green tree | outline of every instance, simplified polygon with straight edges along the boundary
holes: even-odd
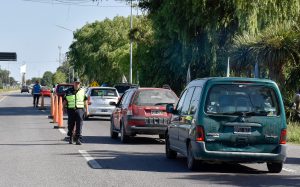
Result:
[[[298,21],[300,10],[300,1],[294,0],[287,1],[273,0],[259,0],[247,1],[225,0],[188,0],[184,1],[168,0],[142,0],[140,6],[149,12],[149,17],[155,26],[155,38],[156,42],[155,46],[151,47],[156,54],[155,59],[148,62],[153,64],[150,67],[158,69],[166,73],[157,75],[151,80],[169,81],[172,88],[179,91],[184,87],[187,68],[191,64],[191,73],[193,78],[209,76],[223,76],[226,72],[226,64],[227,58],[230,54],[228,52],[232,43],[234,36],[246,32],[254,35],[272,25],[275,27],[280,23],[288,21]]]
[[[59,83],[65,83],[67,79],[66,75],[62,72],[60,71],[56,71],[53,75],[52,81],[54,84]]]
[[[9,84],[9,76],[10,72],[7,70],[1,70],[0,68],[0,79],[3,85],[4,84]]]
[[[45,86],[52,87],[53,83],[52,81],[53,73],[49,71],[46,71],[43,75],[41,82],[41,84]]]
[[[113,83],[121,81],[122,74],[126,74],[123,72],[129,72],[129,36],[128,38],[129,30],[129,18],[120,17],[116,17],[112,20],[106,19],[101,22],[96,21],[96,22],[86,25],[74,33],[74,41],[70,47],[70,51],[68,53],[68,58],[71,64],[80,77],[87,76],[88,80],[91,81],[95,80],[99,82]]]

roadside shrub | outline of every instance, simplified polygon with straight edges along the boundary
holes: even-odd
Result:
[[[291,143],[296,143],[300,144],[300,123],[298,122],[290,122],[289,124],[288,122],[287,129],[288,127],[287,133],[288,131],[287,137],[287,141]]]

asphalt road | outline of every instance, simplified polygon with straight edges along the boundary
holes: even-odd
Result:
[[[155,136],[138,136],[126,144],[122,144],[119,139],[114,140],[109,137],[109,120],[104,118],[93,118],[84,122],[83,131],[84,145],[69,145],[64,139],[66,130],[53,129],[54,125],[48,117],[49,113],[49,98],[45,99],[46,110],[39,110],[32,107],[32,98],[30,94],[11,93],[0,95],[0,145],[1,149],[0,158],[0,186],[100,186],[144,186],[170,186],[174,187],[179,186],[273,186],[300,186],[300,146],[288,144],[288,158],[281,173],[277,174],[271,174],[267,172],[266,164],[250,164],[244,165],[234,164],[205,164],[199,171],[193,172],[189,171],[186,166],[186,159],[180,156],[174,160],[167,160],[164,154],[164,141]],[[66,126],[66,119],[63,124]]]

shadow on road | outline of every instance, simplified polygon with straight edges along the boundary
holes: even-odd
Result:
[[[240,175],[210,174],[199,174],[197,175],[191,175],[185,176],[178,179],[185,179],[201,181],[208,181],[211,185],[216,186],[220,185],[235,186],[253,187],[254,186],[258,187],[273,186],[284,186],[299,187],[300,185],[300,177],[298,174],[297,176],[293,175],[260,175]]]
[[[130,137],[130,138],[127,144],[121,143],[120,138],[116,139],[113,139],[108,136],[83,136],[83,139],[84,143],[102,144],[121,144],[126,145],[130,144],[131,145],[156,144],[164,144],[164,140],[163,139],[148,137],[142,137],[138,136],[134,137]]]
[[[166,158],[164,153],[135,152],[127,152],[108,150],[93,150],[87,152],[105,169],[137,171],[165,172],[184,172],[183,179],[204,180],[202,175],[207,176],[207,173],[213,173],[205,180],[211,180],[208,178],[213,178],[212,181],[216,180],[222,184],[222,178],[220,178],[220,174],[247,174],[241,176],[248,176],[252,175],[259,176],[263,175],[267,173],[267,171],[262,171],[251,168],[243,165],[237,164],[201,164],[201,168],[196,172],[192,172],[187,169],[186,162],[186,158],[180,156],[176,159],[171,160]],[[200,175],[187,175],[190,173],[198,174],[197,173],[203,173]],[[230,181],[226,181],[226,176],[224,180],[224,184]],[[235,176],[235,180],[240,180]]]
[[[38,108],[34,108],[33,106],[27,106],[25,107],[0,107],[0,116],[14,116],[31,115],[45,115],[45,113],[40,111]],[[49,111],[49,107],[46,107],[45,111]]]
[[[300,165],[300,158],[292,157],[287,157],[286,161],[284,162],[287,164],[296,164]]]
[[[90,117],[87,119],[84,120],[86,121],[110,121],[110,117],[102,117],[94,116],[96,117],[92,116],[94,117]]]

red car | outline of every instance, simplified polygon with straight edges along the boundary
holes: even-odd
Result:
[[[179,99],[173,91],[169,89],[159,88],[133,88],[128,90],[123,94],[118,103],[111,102],[110,104],[116,106],[116,108],[113,112],[111,119],[111,123],[110,134],[113,139],[117,138],[119,133],[121,134],[121,140],[123,143],[127,142],[130,136],[134,136],[137,134],[158,134],[160,138],[164,138],[168,123],[169,123],[171,115],[166,112],[166,105],[170,103],[175,105]]]
[[[51,96],[51,89],[47,87],[41,87],[40,95],[41,95],[49,97]]]

